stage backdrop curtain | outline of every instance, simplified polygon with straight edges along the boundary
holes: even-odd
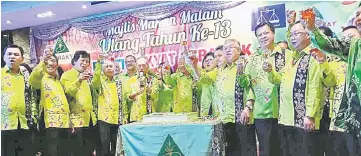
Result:
[[[183,2],[173,2],[161,4],[134,9],[97,15],[70,20],[63,21],[31,27],[30,38],[30,49],[31,63],[38,63],[38,58],[42,55],[40,52],[36,53],[36,46],[42,41],[53,40],[72,27],[74,27],[84,32],[89,33],[98,33],[103,32],[108,29],[115,26],[120,23],[125,19],[131,16],[142,19],[151,20],[160,20],[168,17],[177,13],[186,7],[190,7],[208,10],[228,9],[240,5],[245,1],[237,1],[233,2],[223,1],[197,1],[193,2],[189,1]]]

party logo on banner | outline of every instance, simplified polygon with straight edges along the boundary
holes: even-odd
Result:
[[[62,53],[69,52],[69,50],[61,36],[59,36],[59,38],[57,40],[56,45],[54,49],[54,53],[56,54],[58,53]]]
[[[179,148],[170,135],[168,133],[168,135],[159,153],[158,152],[158,156],[184,156],[184,155]]]
[[[262,22],[266,22],[267,21],[273,24],[275,28],[282,28],[286,27],[286,21],[285,4],[283,3],[284,4],[271,5],[257,8],[252,11],[252,31],[254,31],[255,26],[260,23]]]

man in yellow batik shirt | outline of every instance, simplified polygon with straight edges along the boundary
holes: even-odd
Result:
[[[19,67],[23,60],[24,51],[23,48],[17,45],[10,45],[4,48],[4,61],[6,62],[6,66],[1,69],[1,137],[2,151],[1,155],[13,156],[16,152],[20,155],[26,155],[30,153],[35,155],[35,149],[30,146],[23,146],[26,145],[30,145],[32,140],[31,137],[33,132],[36,128],[35,124],[37,123],[38,108],[36,102],[35,91],[30,86],[28,80],[29,74],[26,69],[22,71]],[[17,148],[19,151],[19,147],[23,148],[21,152],[16,150]],[[19,140],[16,143],[15,140]]]
[[[34,69],[30,76],[29,81],[30,84],[33,88],[41,90],[40,113],[41,115],[44,110],[44,119],[46,130],[46,139],[48,143],[48,147],[45,155],[57,156],[68,155],[64,152],[68,150],[65,148],[64,140],[67,139],[67,129],[70,125],[70,117],[69,119],[70,112],[68,102],[62,85],[60,82],[60,78],[57,72],[58,64],[58,60],[56,56],[51,54],[46,54],[44,60],[39,63]]]
[[[141,121],[145,114],[151,113],[152,109],[152,103],[155,101],[152,99],[156,85],[153,83],[155,79],[154,77],[149,75],[149,69],[148,60],[142,56],[137,59],[137,64],[138,74],[128,79],[126,84],[123,85],[123,92],[126,102],[123,102],[123,108],[130,113],[123,116],[128,119],[128,122],[134,122]]]
[[[74,141],[74,143],[72,151],[77,153],[77,155],[90,155],[95,148],[94,144],[98,142],[98,141],[96,128],[94,126],[97,120],[96,117],[96,111],[94,108],[93,104],[90,76],[91,78],[91,73],[86,71],[90,64],[90,55],[85,51],[76,51],[71,61],[73,68],[67,71],[63,74],[61,78],[61,82],[64,88],[66,94],[68,95],[71,114],[70,113],[71,125],[74,130],[74,134],[77,141]]]
[[[104,56],[100,55],[97,62],[95,69],[94,76],[92,80],[93,86],[97,91],[99,95],[98,96],[98,122],[97,122],[99,129],[101,146],[98,152],[101,155],[115,155],[117,136],[118,126],[121,122],[122,116],[121,112],[122,96],[122,85],[120,80],[114,80],[115,72],[115,63],[111,61],[107,60],[103,60],[103,65],[101,65],[101,60],[102,62]],[[111,144],[111,151],[110,148],[110,142]]]
[[[322,109],[324,97],[323,92],[324,85],[323,83],[324,75],[334,76],[332,72],[324,74],[322,66],[327,66],[327,62],[321,63],[317,60],[321,60],[310,55],[310,54],[315,52],[319,53],[321,51],[311,44],[310,38],[304,27],[300,22],[296,22],[291,28],[290,38],[292,46],[295,50],[293,53],[291,62],[287,62],[283,71],[277,73],[270,63],[264,66],[264,70],[268,73],[268,78],[271,83],[276,84],[280,84],[280,97],[279,122],[282,126],[281,145],[282,150],[280,155],[284,156],[293,155],[297,155],[302,156],[307,155],[314,156],[318,154],[317,136],[320,126],[320,120],[322,117]]]
[[[254,126],[252,116],[253,107],[250,102],[247,102],[247,96],[250,91],[251,93],[249,79],[248,75],[244,74],[244,64],[239,59],[242,52],[238,41],[234,39],[227,39],[223,47],[223,52],[226,59],[226,64],[219,68],[209,72],[203,72],[201,76],[201,71],[197,68],[197,64],[193,62],[193,66],[196,71],[197,75],[200,75],[199,83],[204,84],[214,84],[214,89],[213,104],[215,104],[216,112],[219,113],[219,118],[224,125],[223,126],[225,133],[226,141],[228,145],[226,151],[226,155],[234,156],[239,155],[256,156],[256,139]]]

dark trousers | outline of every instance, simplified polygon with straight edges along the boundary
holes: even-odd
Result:
[[[324,114],[321,120],[320,121],[320,127],[318,139],[319,142],[317,143],[319,148],[319,149],[316,150],[320,152],[319,153],[318,155],[322,155],[323,156],[324,153],[326,153],[326,145],[328,140],[329,132],[330,123],[331,119],[328,116],[328,111],[326,112],[324,112]]]
[[[99,129],[101,146],[98,156],[114,156],[115,154],[117,137],[118,127],[117,125],[107,123],[103,121],[98,121],[98,125]],[[111,144],[111,149],[110,147]]]
[[[257,152],[256,143],[255,133],[255,129],[254,125],[243,125],[232,123],[226,123],[224,126],[224,131],[227,145],[226,150],[226,155],[229,156],[256,156]]]
[[[259,150],[260,156],[279,156],[279,151],[280,149],[279,144],[279,140],[277,132],[278,126],[278,119],[255,119],[254,123],[258,140],[259,144]]]
[[[346,134],[346,145],[350,156],[361,156],[361,138],[359,138],[354,134]]]
[[[328,134],[328,137],[326,141],[326,150],[325,155],[328,156],[348,156],[351,154],[349,154],[347,149],[346,138],[347,134],[343,132],[334,131],[330,131]]]
[[[1,155],[8,156],[25,156],[34,155],[38,152],[36,150],[37,148],[35,138],[35,133],[31,130],[18,129],[16,130],[11,130],[1,131],[1,148],[2,150]]]
[[[75,132],[70,135],[71,147],[72,147],[70,152],[74,154],[76,156],[91,156],[93,155],[93,151],[95,150],[99,151],[100,144],[99,133],[98,128],[95,126],[93,126],[92,121],[88,127],[74,128]]]
[[[280,137],[281,149],[281,156],[318,156],[317,153],[317,149],[319,149],[317,142],[318,137],[317,137],[319,132],[316,131],[312,132],[307,132],[303,129],[302,128],[280,125],[279,133]]]
[[[67,130],[69,129],[55,128],[48,128],[44,131],[46,131],[46,142],[48,146],[45,150],[44,154],[47,156],[64,156],[69,154],[65,152],[68,151],[67,141],[67,137],[68,133]]]

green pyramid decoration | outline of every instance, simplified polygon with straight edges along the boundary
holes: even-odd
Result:
[[[55,54],[60,53],[69,52],[69,50],[62,38],[61,35],[57,40],[56,45],[54,51]]]
[[[181,151],[177,145],[174,141],[172,137],[168,134],[168,135],[162,147],[159,152],[158,156],[184,156],[184,155]]]

